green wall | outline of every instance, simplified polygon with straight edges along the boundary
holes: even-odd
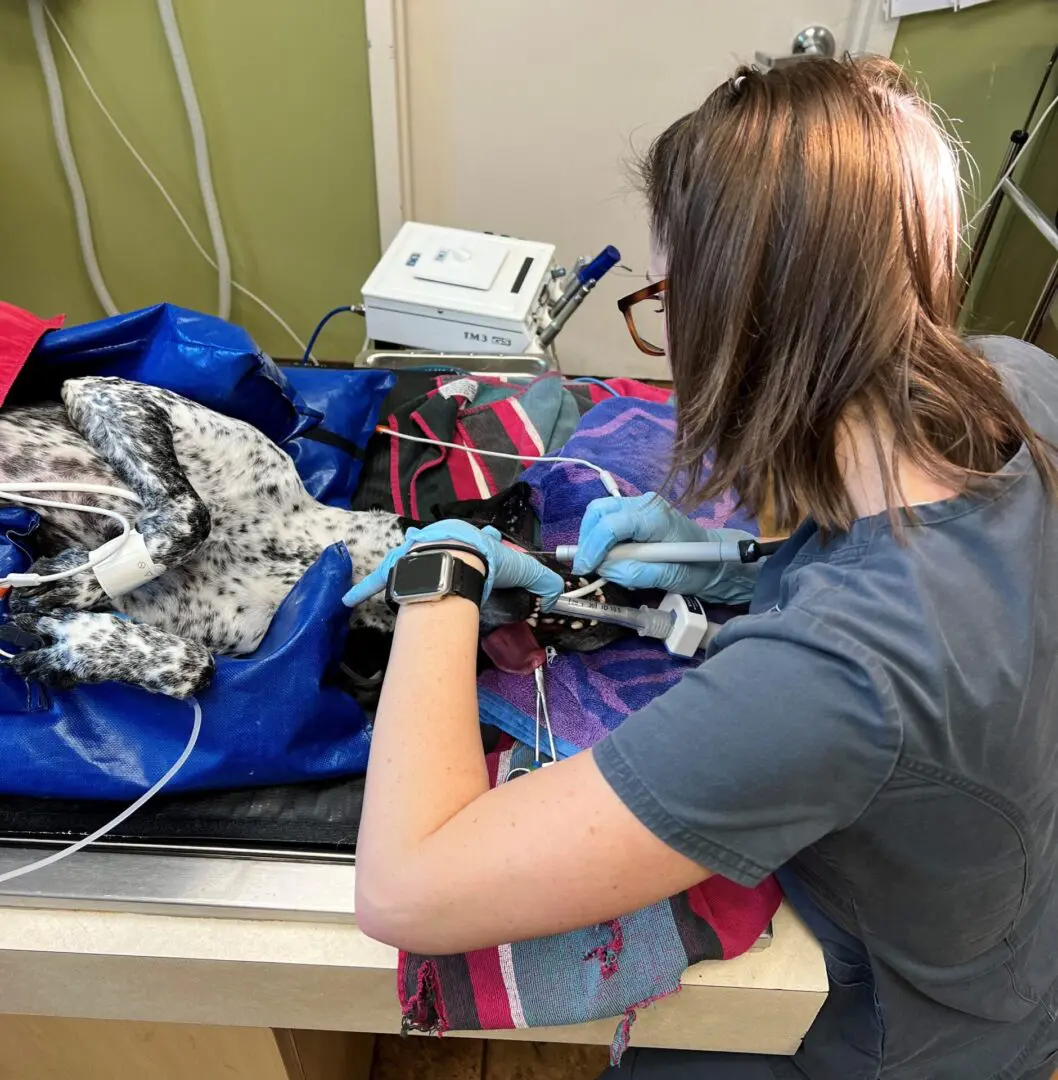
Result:
[[[997,0],[960,12],[934,12],[905,18],[901,23],[892,56],[918,76],[934,102],[956,122],[952,125],[968,152],[962,168],[967,185],[966,206],[968,218],[992,188],[1013,130],[1022,126],[1052,50],[1058,42],[1058,3],[1053,0]],[[998,219],[968,301],[968,327],[1021,334],[1054,255],[1021,216],[1004,208]],[[1039,136],[1019,168],[1018,181],[1045,208],[1058,209],[1057,126],[1051,125]],[[1058,88],[1058,79],[1052,78],[1043,105]]]
[[[204,117],[217,192],[236,279],[272,306],[306,339],[319,316],[334,305],[358,301],[360,286],[379,254],[363,5],[355,0],[177,0],[176,9]],[[0,297],[45,315],[64,310],[72,323],[102,315],[81,263],[69,195],[53,141],[44,86],[23,0],[0,0],[0,285]],[[88,197],[100,264],[112,296],[123,311],[165,300],[207,311],[217,310],[216,274],[201,258],[161,197],[101,115],[53,31],[51,35],[67,103],[68,124]],[[147,0],[51,0],[52,10],[109,110],[170,192],[207,250],[211,245],[196,180],[189,132],[156,7]],[[287,334],[253,303],[236,292],[232,313],[266,350],[280,357],[298,354]],[[362,322],[352,317],[332,322],[321,342],[321,355],[350,354],[362,340]]]
[[[358,290],[379,254],[363,10],[361,0],[177,0],[177,11],[203,111],[236,278],[277,309],[304,339],[324,310],[359,299]],[[0,1],[0,297],[47,315],[63,309],[74,323],[101,315],[80,260],[68,194],[52,139],[45,92],[22,0]],[[955,126],[980,169],[977,198],[991,186],[1011,129],[1020,124],[1051,46],[1058,38],[1058,0],[996,0],[961,13],[932,13],[903,19],[893,55],[921,76],[935,102],[960,123]],[[165,299],[207,311],[216,309],[216,281],[156,191],[103,119],[53,34],[72,137],[90,202],[100,262],[115,301],[125,310]],[[204,244],[209,246],[188,133],[156,9],[149,0],[51,0],[51,6],[107,105],[173,195]],[[236,293],[233,314],[267,350],[281,357],[297,351],[284,332],[251,302]],[[359,345],[363,326],[352,318],[332,322],[317,351],[324,356],[350,355]]]

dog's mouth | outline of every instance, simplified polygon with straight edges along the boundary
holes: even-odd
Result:
[[[599,621],[595,619],[574,618],[556,613],[549,613],[542,610],[541,599],[536,596],[533,613],[524,620],[534,629],[552,626],[560,626],[568,629],[572,632],[578,632],[586,628],[590,629],[599,625]],[[596,588],[586,591],[592,583],[584,578],[565,578],[566,593],[577,592],[579,598],[589,602],[602,604],[615,602],[607,599],[605,590],[607,583],[601,580],[596,583]]]
[[[481,627],[483,636],[504,625],[523,621],[527,623],[538,643],[543,647],[552,646],[561,651],[588,652],[594,651],[628,634],[629,630],[589,618],[562,615],[543,610],[540,598],[523,590],[506,590],[494,592],[482,609]],[[631,594],[622,587],[606,581],[599,581],[596,588],[582,594],[580,598],[590,602],[628,606],[632,601]],[[567,568],[544,557],[542,562],[562,575],[566,593],[585,589],[592,583],[589,579],[570,575]]]

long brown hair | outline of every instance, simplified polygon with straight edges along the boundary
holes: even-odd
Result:
[[[902,452],[938,482],[961,491],[1000,469],[1018,445],[1025,442],[1050,492],[1058,488],[1058,468],[989,365],[956,333],[959,197],[957,157],[929,109],[896,65],[886,59],[806,60],[764,73],[746,67],[655,140],[642,165],[655,242],[667,258],[668,347],[676,396],[677,431],[672,474],[686,476],[687,501],[699,501],[733,487],[752,511],[769,506],[783,531],[809,514],[825,529],[846,529],[855,515],[839,471],[836,448],[842,424],[855,414],[868,421],[894,521],[899,485],[893,462]],[[713,452],[713,466],[706,476],[702,456]]]

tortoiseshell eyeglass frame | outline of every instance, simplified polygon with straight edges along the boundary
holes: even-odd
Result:
[[[632,310],[635,304],[657,297],[667,289],[669,279],[663,278],[635,291],[618,300],[617,305],[624,317],[628,329],[636,345],[643,353],[653,356],[665,356],[665,349],[647,341],[641,337],[636,327]]]

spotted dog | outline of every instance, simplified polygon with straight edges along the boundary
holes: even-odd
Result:
[[[378,565],[415,522],[381,511],[356,512],[325,506],[308,495],[290,457],[255,428],[160,388],[115,378],[87,377],[66,381],[59,402],[13,407],[0,413],[0,484],[35,481],[91,483],[126,488],[140,498],[141,508],[113,496],[72,492],[54,496],[66,502],[109,508],[134,518],[152,560],[165,570],[159,577],[114,600],[107,596],[90,570],[63,580],[11,591],[11,619],[32,645],[5,662],[21,676],[57,687],[114,680],[180,698],[202,690],[213,676],[215,654],[248,654],[258,646],[282,600],[325,548],[341,540],[349,548],[356,582]],[[41,524],[30,540],[38,557],[29,570],[44,576],[83,564],[91,551],[119,533],[113,519],[73,511],[40,508]],[[591,627],[538,613],[535,598],[518,590],[495,594],[482,609],[482,632],[527,618],[535,622],[541,643],[576,649],[594,649],[617,635],[610,627]],[[376,681],[387,656],[395,618],[378,596],[353,611],[343,670]],[[522,487],[491,500],[442,508],[445,513],[494,524],[511,535],[523,530],[529,502]]]

